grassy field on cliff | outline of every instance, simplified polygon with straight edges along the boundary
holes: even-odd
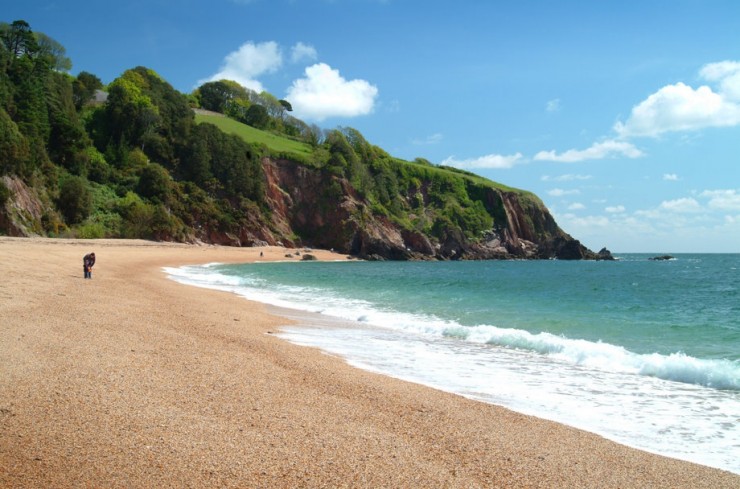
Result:
[[[230,118],[219,115],[213,115],[196,113],[195,118],[197,123],[201,123],[205,122],[213,124],[223,131],[230,134],[234,134],[240,137],[245,141],[251,143],[260,143],[265,145],[272,151],[284,153],[292,153],[300,155],[309,155],[313,152],[313,148],[308,144],[297,141],[249,126]]]

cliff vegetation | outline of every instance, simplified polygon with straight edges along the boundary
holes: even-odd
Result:
[[[435,165],[424,159],[402,161],[367,141],[359,131],[350,127],[323,129],[290,116],[291,104],[264,92],[259,94],[227,80],[206,83],[190,94],[181,94],[150,68],[133,67],[106,86],[92,73],[67,74],[72,65],[62,46],[47,35],[34,31],[24,20],[0,25],[0,233],[19,236],[37,235],[88,238],[119,237],[246,246],[281,243],[290,247],[323,247],[371,259],[600,258],[561,230],[538,197],[531,193],[502,185],[465,171]]]

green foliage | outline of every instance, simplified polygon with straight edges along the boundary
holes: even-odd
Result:
[[[205,109],[221,113],[228,113],[233,105],[250,106],[248,90],[232,80],[220,80],[213,82],[208,82],[200,86],[195,93],[201,107]]]
[[[5,185],[4,181],[0,180],[0,208],[4,207],[6,203],[7,203],[12,195],[10,189]]]
[[[103,87],[102,81],[95,75],[85,71],[81,71],[73,82],[73,99],[75,108],[79,111],[94,98],[95,92]]]
[[[23,176],[29,175],[31,171],[29,143],[16,124],[10,117],[4,109],[0,108],[0,174],[17,174]]]
[[[167,170],[160,165],[152,163],[143,168],[139,180],[137,187],[137,193],[155,203],[169,204],[173,201],[174,184]]]
[[[79,223],[87,218],[92,209],[92,199],[85,179],[76,176],[72,176],[65,179],[60,186],[60,192],[58,200],[58,206],[68,224],[73,224]]]
[[[34,37],[38,50],[36,54],[39,57],[43,57],[51,68],[58,72],[68,72],[72,66],[72,62],[66,55],[66,49],[60,43],[43,33],[39,32],[34,32]]]
[[[258,104],[252,104],[246,111],[244,118],[244,123],[258,129],[265,129],[269,127],[270,123],[270,117],[265,107]]]
[[[89,180],[100,183],[106,183],[110,181],[112,174],[112,168],[108,164],[103,154],[99,152],[94,146],[89,146],[84,149],[83,153],[78,156],[85,160],[85,165],[87,169],[87,175]]]
[[[73,90],[71,81],[68,76],[55,72],[49,74],[47,81],[46,98],[50,130],[47,143],[49,156],[52,161],[68,169],[71,173],[83,176],[87,174],[87,160],[85,156],[85,148],[89,146],[90,141],[77,114],[73,99]]]
[[[15,59],[23,56],[30,56],[36,54],[39,48],[32,30],[27,22],[22,20],[16,20],[10,24],[4,23],[0,24],[0,40]]]
[[[35,60],[28,55],[23,55],[12,60],[6,72],[8,81],[12,88],[6,110],[28,142],[29,152],[29,164],[34,167],[40,167],[48,161],[46,150],[46,144],[51,130],[49,122],[46,100],[46,81],[51,72],[41,60]]]
[[[96,222],[86,222],[75,228],[75,234],[77,238],[84,239],[100,239],[106,237],[106,231],[105,227],[102,223]]]
[[[284,153],[294,155],[313,155],[313,150],[309,145],[254,128],[229,118],[209,115],[204,115],[198,114],[194,117],[197,123],[202,123],[206,122],[215,125],[224,132],[237,135],[245,142],[263,144],[271,150],[277,153]]]

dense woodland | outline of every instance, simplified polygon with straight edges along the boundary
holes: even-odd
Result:
[[[271,208],[266,201],[264,159],[287,161],[322,174],[324,205],[334,205],[348,194],[363,203],[356,217],[360,220],[373,216],[441,242],[451,232],[473,241],[506,220],[500,203],[483,197],[492,187],[518,193],[522,202],[542,206],[536,196],[502,186],[460,170],[437,166],[423,159],[403,162],[365,140],[360,131],[347,127],[325,130],[291,116],[291,103],[266,93],[256,93],[228,80],[206,83],[188,95],[179,92],[152,70],[141,66],[128,70],[106,86],[92,73],[69,74],[72,64],[62,45],[21,20],[0,25],[0,209],[12,218],[0,223],[0,233],[8,233],[8,221],[24,221],[29,232],[42,235],[90,238],[115,237],[184,241],[207,240],[207,231],[236,232],[249,223],[271,227]],[[197,119],[193,109],[209,110],[300,147],[301,151],[272,147],[262,142],[222,131],[217,125]],[[14,211],[6,204],[14,200],[10,183],[21,181],[43,205],[41,219],[11,215]],[[283,236],[293,244],[310,244],[310,236]]]

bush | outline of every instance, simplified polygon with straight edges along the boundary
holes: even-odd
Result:
[[[105,228],[102,223],[96,222],[89,222],[82,225],[77,228],[75,233],[78,238],[85,239],[98,239],[106,237],[106,232]]]

